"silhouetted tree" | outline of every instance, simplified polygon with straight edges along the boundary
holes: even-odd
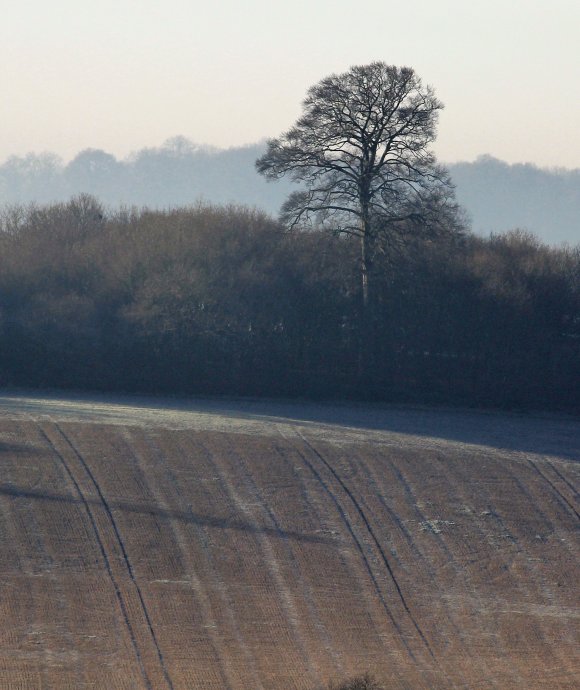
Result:
[[[443,106],[429,86],[425,87],[412,69],[375,62],[365,66],[354,66],[347,73],[331,75],[310,88],[303,104],[304,113],[290,130],[268,143],[266,153],[256,161],[257,170],[272,180],[288,174],[303,187],[291,195],[282,207],[282,219],[292,227],[313,221],[320,227],[330,229],[333,233],[355,235],[360,241],[360,269],[363,311],[369,304],[369,275],[374,253],[402,240],[411,232],[434,232],[449,227],[449,220],[458,212],[447,171],[437,165],[429,146],[434,139],[438,113]]]

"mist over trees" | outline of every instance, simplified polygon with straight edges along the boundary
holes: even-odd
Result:
[[[16,203],[46,203],[66,200],[77,194],[87,193],[97,197],[105,205],[115,207],[122,205],[156,208],[167,208],[191,204],[203,199],[212,203],[243,203],[276,214],[287,192],[287,186],[275,191],[254,170],[255,159],[265,148],[261,144],[224,150],[196,145],[183,137],[174,137],[158,147],[141,149],[122,161],[99,149],[85,149],[66,165],[57,155],[46,153],[11,157],[0,166],[0,205]]]
[[[287,232],[267,214],[246,208],[201,206],[163,211],[131,210],[108,212],[95,198],[80,196],[65,203],[4,209],[0,221],[0,378],[2,386],[65,387],[150,393],[202,393],[353,398],[413,402],[575,409],[580,407],[580,250],[548,247],[521,231],[489,239],[454,235],[434,243],[418,237],[393,263],[379,256],[372,266],[375,297],[372,303],[376,355],[361,373],[358,359],[361,289],[356,260],[360,249],[356,239],[317,232]]]
[[[196,145],[182,137],[174,137],[158,147],[141,149],[122,161],[99,149],[86,149],[67,164],[53,153],[29,154],[19,157],[13,156],[0,165],[0,204],[64,201],[77,194],[88,193],[98,197],[106,206],[135,205],[161,209],[194,203],[201,199],[215,204],[236,203],[258,207],[276,216],[286,197],[297,188],[289,181],[283,180],[271,185],[255,172],[254,161],[265,153],[265,143],[223,150]],[[469,213],[475,233],[484,235],[520,228],[535,233],[542,241],[552,244],[567,242],[574,245],[580,241],[580,170],[549,170],[526,164],[510,165],[489,156],[483,156],[472,163],[457,163],[446,166],[456,187],[456,199]]]
[[[561,169],[542,169],[530,164],[509,164],[487,155],[479,157],[474,163],[457,163],[449,167],[456,186],[457,199],[469,212],[473,222],[473,230],[478,233],[502,232],[508,229],[523,228],[535,233],[544,241],[551,244],[563,243],[576,244],[580,241],[580,169],[569,170]]]

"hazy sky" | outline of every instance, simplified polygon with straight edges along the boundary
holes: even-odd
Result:
[[[202,0],[0,0],[0,162],[10,155],[51,150],[68,159],[86,147],[100,148],[121,157],[138,148],[158,145],[170,136],[183,135],[199,143],[227,146],[253,142],[282,132],[294,123],[307,88],[328,74],[375,60],[413,67],[447,105],[441,116],[436,152],[443,161],[469,160],[486,152],[510,162],[527,161],[541,165],[580,167],[580,2],[576,0],[364,0]]]

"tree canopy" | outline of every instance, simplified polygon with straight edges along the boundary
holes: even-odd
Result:
[[[200,206],[162,211],[127,209],[108,211],[96,200],[82,195],[60,205],[0,208],[0,380],[3,386],[88,388],[149,393],[228,394],[357,398],[424,403],[437,402],[474,405],[515,405],[580,410],[580,248],[549,248],[523,232],[487,239],[468,236],[461,242],[419,240],[392,263],[385,255],[377,255],[371,309],[372,329],[360,318],[361,286],[357,269],[358,238],[318,232],[286,232],[267,215],[245,208]],[[375,356],[366,361],[365,377],[360,376],[358,365],[360,335],[372,342]]]
[[[272,180],[288,174],[302,186],[290,196],[282,207],[282,218],[290,227],[312,223],[340,234],[350,234],[361,238],[363,288],[367,284],[369,266],[374,252],[404,240],[411,233],[436,233],[454,226],[458,209],[448,174],[437,162],[429,147],[435,137],[438,113],[443,107],[430,86],[425,87],[413,69],[374,62],[368,65],[352,67],[347,73],[330,75],[310,88],[303,103],[303,114],[292,128],[278,138],[268,141],[266,153],[256,161],[257,170]]]

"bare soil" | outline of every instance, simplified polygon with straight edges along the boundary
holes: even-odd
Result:
[[[580,424],[573,418],[444,410],[207,400],[185,401],[3,395],[0,403],[0,690],[99,688],[105,690],[307,690],[349,675],[370,671],[394,689],[575,689],[580,687],[579,526]]]

